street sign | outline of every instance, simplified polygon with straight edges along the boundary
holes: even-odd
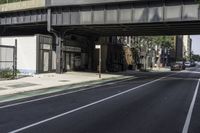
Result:
[[[101,45],[95,45],[96,50],[97,49],[100,49],[101,47]]]

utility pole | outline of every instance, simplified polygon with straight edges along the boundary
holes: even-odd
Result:
[[[16,78],[17,76],[17,46],[18,42],[16,38],[15,41],[15,45],[13,55],[13,77]]]

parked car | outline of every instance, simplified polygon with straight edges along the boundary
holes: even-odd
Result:
[[[171,71],[178,71],[185,70],[185,64],[182,62],[176,62],[172,64],[171,67]]]
[[[197,64],[193,61],[187,61],[186,63],[185,61],[185,66],[188,67],[195,67],[196,65]]]

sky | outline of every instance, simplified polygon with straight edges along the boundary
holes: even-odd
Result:
[[[200,55],[200,35],[193,35],[191,36],[192,40],[192,51],[195,53],[193,54],[197,54]]]

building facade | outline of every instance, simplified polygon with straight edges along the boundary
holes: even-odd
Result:
[[[129,65],[134,65],[129,63],[132,63],[132,59],[131,61],[132,56],[132,53],[129,47],[128,47],[123,43],[120,41],[120,37],[118,36],[112,36],[108,37],[100,37],[96,43],[101,45],[102,65],[102,71],[107,72],[105,71],[111,72],[115,72],[127,70]],[[94,60],[93,64],[94,64],[93,70],[97,70],[98,69],[99,55],[99,50],[96,49],[94,53]],[[131,56],[131,58],[129,57]]]
[[[42,73],[53,72],[56,70],[56,57],[55,50],[53,50],[53,44],[52,37],[50,36],[38,34],[37,35],[25,36],[17,36],[1,37],[0,40],[0,45],[3,46],[16,46],[16,50],[17,56],[16,54],[17,64],[17,69],[21,74],[30,75]],[[7,54],[9,53],[4,53]]]
[[[180,36],[176,36],[176,58],[177,60],[181,60],[190,61],[191,57],[192,47],[192,40],[189,35],[178,35]]]

